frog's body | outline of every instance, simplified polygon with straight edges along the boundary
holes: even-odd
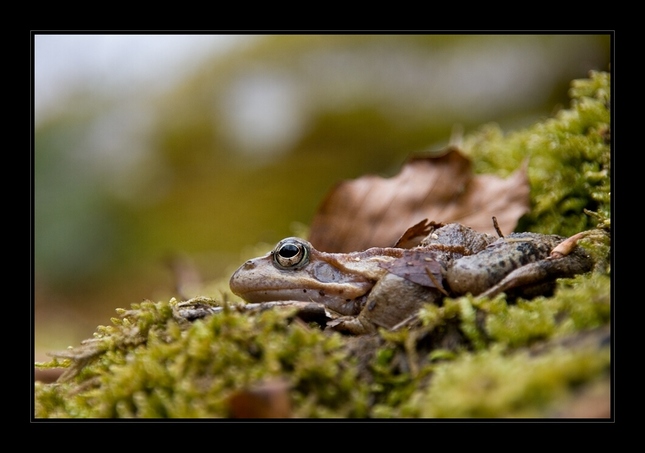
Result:
[[[392,328],[417,312],[422,304],[430,302],[439,303],[445,295],[458,296],[467,293],[493,295],[499,292],[518,288],[542,291],[557,278],[588,271],[593,263],[584,252],[574,252],[574,258],[549,259],[552,250],[565,239],[559,236],[530,233],[514,233],[502,238],[480,233],[454,222],[430,232],[418,246],[411,249],[395,248],[371,248],[361,252],[343,253],[327,253],[316,250],[309,242],[296,238],[283,239],[268,255],[247,261],[231,277],[230,284],[232,291],[248,302],[293,301],[316,302],[341,316],[327,325],[337,329],[358,333],[373,331],[375,326]],[[519,285],[512,276],[521,269]]]

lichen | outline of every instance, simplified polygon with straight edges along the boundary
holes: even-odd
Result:
[[[298,320],[292,310],[277,309],[251,313],[238,310],[221,300],[202,299],[203,304],[225,307],[220,313],[190,322],[176,316],[177,300],[133,304],[130,309],[119,309],[110,326],[99,326],[94,337],[81,345],[55,354],[51,361],[36,366],[66,370],[57,383],[35,383],[35,418],[204,418],[231,417],[231,396],[262,382],[285,382],[293,417],[367,417],[549,417],[572,416],[575,401],[589,394],[584,389],[600,389],[601,410],[581,416],[607,416],[611,364],[610,341],[611,309],[610,74],[593,71],[589,78],[572,82],[570,108],[525,129],[504,134],[497,126],[488,125],[464,138],[464,147],[478,172],[510,173],[528,157],[532,210],[520,223],[527,230],[568,235],[599,226],[603,232],[580,241],[599,263],[591,273],[559,281],[553,296],[511,302],[502,294],[492,299],[471,297],[446,298],[441,305],[425,305],[416,325],[393,332],[381,330],[376,334],[359,337],[344,336]]]

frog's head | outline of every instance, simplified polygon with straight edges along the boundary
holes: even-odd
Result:
[[[293,236],[280,241],[273,250],[264,256],[248,260],[230,278],[230,287],[233,293],[241,297],[248,302],[282,301],[287,300],[320,302],[331,308],[361,297],[369,293],[375,282],[384,272],[366,253],[325,253],[317,250],[307,241]]]

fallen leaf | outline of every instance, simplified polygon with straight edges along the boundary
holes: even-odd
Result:
[[[229,414],[233,418],[287,418],[291,416],[291,404],[288,390],[289,388],[288,384],[280,379],[274,381],[262,382],[250,388],[237,391],[229,398],[228,403]]]
[[[458,222],[479,231],[497,235],[491,218],[495,216],[502,231],[508,233],[513,231],[519,219],[529,209],[529,188],[526,164],[506,179],[491,175],[473,175],[470,160],[454,147],[450,147],[441,155],[412,156],[404,165],[399,174],[390,178],[368,175],[352,180],[343,181],[331,190],[321,204],[311,223],[309,241],[319,250],[330,252],[345,252],[365,250],[370,247],[389,247],[398,243],[405,245],[409,238],[401,237],[411,225],[417,227],[410,235],[418,234],[424,220],[443,224]],[[400,238],[406,241],[396,241]]]
[[[419,244],[430,232],[443,226],[443,224],[428,221],[428,219],[425,219],[420,222],[407,229],[394,245],[397,248],[405,248],[407,249],[412,248]]]

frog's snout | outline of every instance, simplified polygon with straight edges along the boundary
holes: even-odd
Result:
[[[248,260],[237,269],[232,275],[229,281],[229,286],[232,292],[236,295],[241,297],[243,293],[246,286],[246,278],[244,278],[244,273],[251,270],[255,268],[255,264],[250,260]]]

